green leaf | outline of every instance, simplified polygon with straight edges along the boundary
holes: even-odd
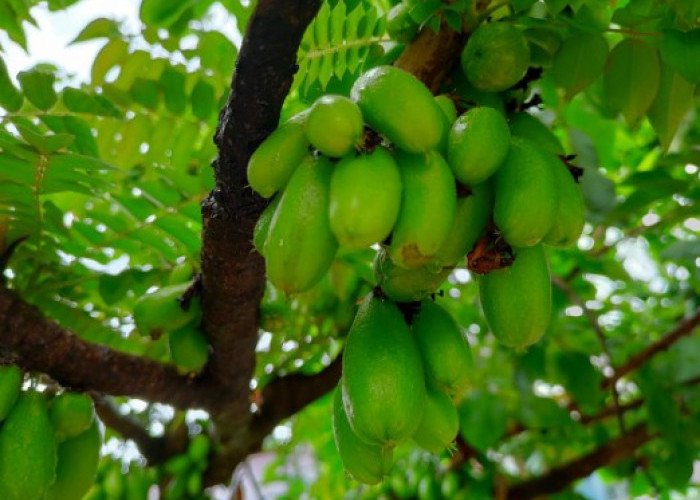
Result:
[[[577,403],[585,407],[596,407],[601,399],[602,393],[600,387],[602,376],[592,365],[588,355],[580,352],[572,352],[563,351],[557,353],[554,358],[554,369],[562,383],[566,389]]]
[[[615,112],[621,112],[628,124],[635,125],[650,107],[658,91],[660,78],[660,68],[657,50],[646,42],[639,39],[628,38],[617,44],[609,55],[603,80],[603,99],[608,109]]]
[[[598,34],[588,33],[581,33],[572,36],[565,40],[563,44],[555,56],[551,70],[551,75],[556,85],[564,90],[566,100],[570,99],[593,83],[603,71],[608,53],[608,46],[605,38]]]
[[[28,71],[20,72],[17,77],[25,97],[40,110],[46,111],[52,107],[56,102],[57,96],[53,86],[55,82],[55,74],[36,68]]]
[[[166,108],[173,113],[178,114],[183,114],[186,108],[187,98],[185,90],[185,74],[172,67],[166,67],[161,76],[160,83],[164,91]]]
[[[195,85],[192,91],[191,96],[192,112],[194,116],[202,120],[207,120],[211,117],[215,110],[216,105],[215,88],[200,78]]]
[[[21,108],[23,101],[23,94],[17,90],[11,80],[6,66],[2,57],[0,57],[0,106],[9,112],[16,112]]]
[[[68,44],[70,45],[81,42],[101,38],[117,38],[120,36],[119,25],[116,21],[106,18],[98,18],[88,23],[82,31]]]
[[[661,42],[660,50],[662,59],[688,81],[695,84],[700,83],[700,27],[687,32],[672,29],[664,30]]]
[[[68,146],[74,141],[74,136],[70,134],[39,134],[21,125],[17,124],[16,126],[23,138],[41,154],[49,154]]]
[[[140,17],[144,24],[162,27],[168,27],[177,21],[180,16],[189,8],[196,3],[197,0],[183,0],[179,1],[163,0],[143,0],[140,7]]]
[[[693,107],[693,99],[695,86],[690,83],[668,65],[662,63],[659,89],[657,95],[647,113],[648,119],[658,136],[663,151],[667,151],[676,132],[683,118]]]
[[[480,451],[484,452],[494,445],[505,432],[507,427],[507,411],[501,399],[496,395],[487,392],[475,391],[464,399],[459,408],[460,424],[460,432],[466,442]]]
[[[6,32],[10,39],[21,46],[26,52],[27,48],[26,37],[22,27],[21,20],[11,6],[6,2],[0,2],[0,28]]]
[[[136,102],[150,109],[155,109],[158,107],[160,96],[160,88],[158,83],[153,80],[137,77],[133,83],[130,90],[130,94],[134,100]]]
[[[93,85],[98,86],[102,84],[106,75],[110,69],[122,63],[127,58],[129,47],[128,43],[121,39],[113,39],[108,42],[98,53],[93,62],[91,70],[91,81]]]

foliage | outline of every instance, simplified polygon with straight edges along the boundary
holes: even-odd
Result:
[[[658,341],[698,307],[698,223],[700,116],[697,111],[700,7],[695,1],[519,0],[471,3],[430,0],[414,3],[412,18],[425,29],[469,28],[489,17],[512,24],[527,36],[532,62],[524,84],[493,95],[472,89],[456,69],[441,88],[468,101],[530,112],[554,132],[584,172],[582,182],[588,221],[576,248],[552,252],[550,264],[555,281],[552,317],[546,337],[523,353],[514,353],[495,342],[478,307],[478,290],[466,269],[456,268],[442,287],[443,301],[467,336],[475,355],[473,372],[460,407],[461,432],[457,452],[432,459],[407,445],[396,451],[398,472],[380,486],[367,489],[346,478],[332,442],[330,397],[321,398],[284,424],[292,437],[273,432],[265,446],[278,454],[265,479],[286,481],[289,498],[431,497],[431,478],[439,481],[446,497],[466,488],[472,498],[491,497],[500,483],[514,484],[541,475],[644,423],[658,436],[615,464],[602,463],[597,476],[607,483],[626,482],[630,496],[686,492],[700,445],[700,344],[696,335],[686,336],[610,386],[603,382],[635,354]],[[85,340],[171,364],[167,337],[152,337],[134,327],[133,306],[148,291],[189,280],[199,269],[202,224],[199,204],[213,187],[214,135],[239,47],[223,35],[207,28],[207,17],[214,0],[180,2],[142,0],[140,32],[131,32],[113,19],[94,19],[72,43],[98,39],[105,43],[91,64],[91,81],[71,84],[61,70],[44,64],[10,75],[0,57],[0,255],[22,238],[5,272],[8,285],[54,320]],[[274,377],[293,372],[316,373],[340,353],[358,298],[375,284],[371,268],[374,250],[340,251],[329,273],[311,291],[287,297],[268,284],[263,302],[254,389],[261,389]],[[347,94],[358,75],[375,65],[394,63],[404,49],[385,33],[389,0],[326,0],[305,35],[298,53],[299,70],[282,115],[289,116],[325,93]],[[159,483],[174,498],[202,498],[200,462],[194,460],[148,468],[140,457],[125,466],[107,455],[103,459],[95,489],[108,491]],[[115,398],[145,429],[199,435],[207,423],[161,405]],[[0,29],[26,50],[23,22],[33,22],[32,9],[47,7],[43,2],[0,2]],[[310,479],[281,467],[301,450],[310,450],[319,473]],[[242,33],[257,2],[221,2]],[[49,10],[67,10],[76,1],[48,1]],[[123,450],[124,438],[108,433],[118,445]]]

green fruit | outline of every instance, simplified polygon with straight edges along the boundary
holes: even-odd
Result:
[[[488,273],[479,280],[481,304],[487,321],[495,337],[503,344],[510,347],[523,348],[534,343],[545,333],[550,319],[551,309],[551,289],[549,269],[544,248],[541,244],[533,247],[518,249],[512,266]]]
[[[425,300],[421,304],[418,314],[414,317],[411,329],[416,343],[420,351],[427,381],[438,389],[452,395],[460,393],[468,384],[472,367],[472,361],[469,345],[452,316],[442,307],[430,300]]]
[[[42,394],[34,392],[24,392],[17,401],[0,430],[0,497],[4,500],[40,500],[55,477],[57,456],[54,430],[48,415],[46,402]]]
[[[253,241],[254,246],[258,253],[265,256],[265,245],[268,237],[270,225],[275,212],[279,204],[282,195],[279,195],[274,197],[268,205],[263,211],[258,219],[254,228]]]
[[[336,446],[344,467],[356,480],[368,484],[375,484],[381,481],[391,468],[393,460],[393,449],[389,447],[384,447],[365,443],[353,432],[344,409],[342,399],[342,390],[340,386],[335,391],[333,399],[333,433]]]
[[[443,113],[444,122],[443,133],[438,147],[436,148],[438,152],[444,156],[448,155],[447,154],[449,137],[451,128],[453,124],[457,119],[457,110],[454,102],[448,95],[440,95],[435,97],[435,101],[440,107]]]
[[[192,496],[194,496],[202,490],[202,474],[200,470],[195,470],[190,473],[187,480],[187,493]]]
[[[353,248],[363,248],[385,239],[390,233],[397,219],[401,203],[402,186],[400,173],[395,161],[385,149],[376,149],[373,153],[346,157],[337,164],[331,179],[330,194],[330,226],[341,245]]]
[[[247,168],[247,176],[250,186],[264,198],[268,198],[285,187],[298,165],[308,153],[309,142],[304,131],[304,120],[292,118],[274,131],[264,140],[251,156]]]
[[[438,289],[450,273],[451,269],[442,269],[436,272],[426,267],[420,267],[412,269],[405,269],[394,264],[386,251],[383,249],[378,252],[374,262],[374,268],[375,276],[382,291],[388,298],[398,302],[410,302],[423,300]]]
[[[423,153],[435,148],[439,145],[444,128],[443,114],[429,89],[421,82],[407,72],[392,66],[380,66],[372,69],[358,78],[351,91],[351,98],[357,102],[368,125],[381,134],[385,136],[399,148],[410,153]]]
[[[0,367],[0,423],[6,418],[16,401],[20,393],[22,380],[22,373],[18,366],[14,365],[4,365]]]
[[[539,148],[556,155],[564,155],[565,151],[559,140],[550,129],[545,126],[542,122],[527,112],[519,112],[510,116],[509,123],[512,136],[527,139],[536,144]]]
[[[411,6],[404,2],[401,2],[396,5],[387,13],[386,20],[386,29],[391,38],[400,43],[407,43],[414,39],[420,30],[420,26],[414,21],[410,15]]]
[[[125,491],[125,481],[122,472],[120,462],[113,462],[106,473],[102,483],[105,492],[110,500],[115,499],[121,499]]]
[[[211,442],[208,436],[204,434],[200,434],[194,437],[193,437],[189,444],[187,454],[191,461],[200,464],[206,464],[211,447]]]
[[[94,411],[92,399],[84,394],[66,392],[55,397],[51,402],[49,409],[49,415],[55,430],[57,438],[61,440],[74,437],[86,431],[94,421]]]
[[[352,428],[358,436],[369,443],[384,445],[392,445],[412,435],[420,424],[425,398],[425,380],[419,351],[399,309],[392,301],[375,297],[370,293],[363,300],[348,335],[343,358],[343,404]]]
[[[419,446],[429,452],[437,454],[449,447],[454,440],[459,430],[459,418],[457,410],[451,398],[446,394],[428,384],[423,417],[420,425],[412,438]]]
[[[170,353],[173,361],[181,371],[188,373],[198,373],[206,363],[209,355],[209,345],[207,339],[199,329],[196,323],[173,331],[169,335],[169,343]]]
[[[492,92],[499,92],[512,86],[523,78],[530,62],[530,50],[526,39],[518,29],[507,23],[496,22],[482,25],[472,33],[468,40],[461,57],[461,66],[468,79],[477,89]]]
[[[543,238],[543,242],[553,246],[568,247],[576,244],[582,232],[586,217],[586,210],[582,191],[566,165],[558,158],[550,155],[549,162],[554,173],[556,189],[556,204],[554,220],[551,229]]]
[[[161,288],[153,293],[142,296],[135,304],[133,313],[136,326],[142,335],[149,335],[156,338],[162,334],[181,327],[191,322],[197,321],[201,313],[198,299],[192,300],[187,310],[183,309],[178,299],[186,292],[190,285],[189,283],[183,283],[176,285],[172,285]]]
[[[334,165],[326,158],[309,156],[300,164],[282,195],[280,203],[271,221],[266,249],[267,273],[269,280],[279,289],[286,293],[306,291],[318,282],[330,266],[337,250],[337,242],[331,230],[329,221],[330,181]]]
[[[57,454],[56,478],[47,492],[43,500],[80,500],[93,485],[96,475],[100,457],[101,437],[97,421],[93,421],[86,431],[59,444]]]
[[[494,177],[494,221],[507,242],[514,247],[525,247],[537,244],[551,229],[556,209],[556,184],[553,172],[545,153],[541,151],[532,143],[524,139],[513,138],[509,154]]]
[[[471,109],[457,119],[453,125],[449,135],[447,160],[457,180],[463,184],[472,185],[480,183],[489,178],[497,170],[508,154],[510,143],[510,131],[504,116],[494,109],[487,107],[480,107]]]
[[[460,478],[459,473],[453,470],[449,470],[444,477],[441,483],[441,488],[442,498],[451,499],[458,493],[460,485]]]
[[[341,157],[351,152],[363,138],[364,124],[361,111],[357,105],[347,97],[336,95],[326,95],[319,98],[312,106],[304,125],[307,138],[311,144],[323,154],[332,157]]]
[[[421,479],[418,484],[418,490],[417,494],[418,500],[442,500],[440,486],[432,476],[426,473]]]
[[[484,230],[490,218],[493,205],[493,195],[490,183],[482,183],[471,188],[472,193],[467,196],[457,198],[454,221],[448,237],[433,259],[434,265],[442,267],[454,267],[472,249],[477,240]]]
[[[402,206],[391,238],[390,251],[391,258],[398,266],[409,269],[427,264],[438,251],[449,235],[455,215],[456,197],[456,188],[455,181],[447,164],[438,152],[431,152],[425,155],[414,155],[399,153],[396,158],[401,171],[403,187]]]
[[[168,285],[175,285],[185,283],[190,283],[195,275],[195,271],[192,265],[188,262],[184,262],[179,264],[172,269],[168,277],[167,282]]]

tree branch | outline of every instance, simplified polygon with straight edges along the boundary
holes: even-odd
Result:
[[[203,277],[203,327],[214,350],[206,370],[221,388],[220,398],[224,407],[219,413],[231,424],[247,422],[249,410],[249,383],[255,368],[255,347],[258,335],[259,305],[265,287],[265,271],[263,258],[253,249],[252,238],[254,225],[266,202],[247,187],[246,168],[251,154],[267,135],[276,128],[281,107],[291,85],[296,66],[296,54],[302,35],[320,6],[320,0],[260,0],[249,22],[236,66],[228,102],[221,112],[219,125],[215,138],[220,153],[213,164],[217,187],[202,204],[203,225],[202,273]]]
[[[642,366],[642,365],[656,354],[669,348],[680,339],[693,333],[700,323],[700,309],[697,309],[693,315],[683,320],[672,330],[664,336],[637,354],[632,356],[622,365],[616,369],[613,376],[604,380],[602,384],[603,388],[608,388],[611,384],[615,384],[619,379]]]
[[[108,394],[134,397],[171,404],[179,408],[208,407],[216,403],[218,397],[207,385],[186,377],[180,376],[174,368],[139,357],[117,352],[103,346],[86,342],[47,318],[35,307],[27,303],[12,291],[0,287],[0,344],[11,350],[17,364],[26,370],[46,373],[65,387],[81,390],[89,389]]]
[[[626,434],[610,441],[589,453],[568,463],[552,469],[545,475],[513,486],[509,489],[507,498],[511,500],[527,500],[555,493],[566,488],[575,481],[586,477],[602,466],[612,464],[632,454],[635,450],[656,436],[649,433],[645,424],[639,424],[633,428]]]

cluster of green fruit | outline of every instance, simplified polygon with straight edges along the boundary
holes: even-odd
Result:
[[[459,417],[453,398],[460,397],[468,382],[471,368],[471,356],[468,344],[451,315],[435,302],[427,300],[402,311],[397,304],[378,293],[372,292],[364,298],[348,335],[343,356],[343,375],[333,401],[333,426],[336,445],[346,470],[359,481],[371,484],[379,482],[392,468],[393,447],[409,438],[428,452],[438,453],[450,447],[459,430]]]
[[[157,484],[157,469],[152,467],[137,467],[132,464],[127,470],[121,460],[103,461],[97,472],[97,476],[94,485],[81,500],[144,500],[149,498],[149,491],[153,484]]]
[[[98,466],[102,439],[91,399],[84,395],[66,392],[53,397],[31,390],[22,391],[22,373],[16,365],[0,366],[0,474],[0,497],[4,500],[80,500],[93,484]]]
[[[207,466],[211,443],[208,437],[202,433],[191,439],[186,453],[170,458],[164,465],[164,472],[171,478],[165,489],[165,496],[170,500],[191,500],[207,498],[203,493],[203,474]]]
[[[199,328],[201,320],[201,305],[198,297],[188,297],[191,293],[191,282],[169,284],[152,293],[141,296],[136,303],[133,311],[134,321],[140,333],[156,340],[167,333],[170,357],[180,371],[184,373],[195,373],[200,371],[208,359],[209,351],[208,341]]]

